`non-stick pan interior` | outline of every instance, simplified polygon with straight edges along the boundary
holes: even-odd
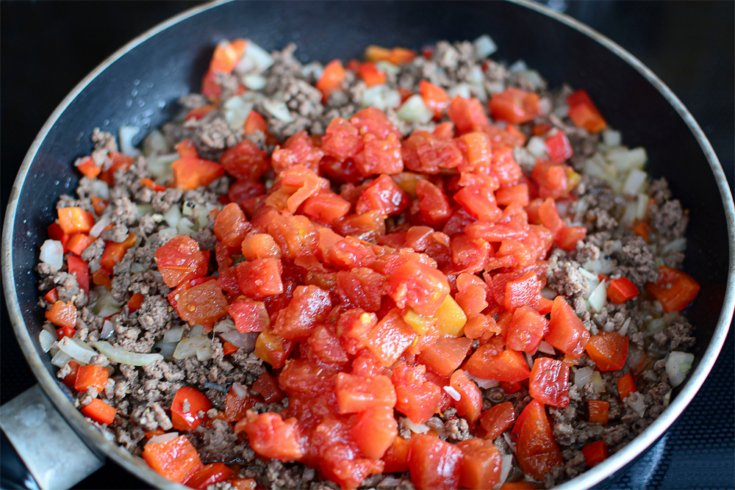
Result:
[[[703,352],[711,339],[723,302],[728,271],[728,239],[726,218],[716,181],[696,138],[665,98],[634,68],[606,48],[581,33],[547,16],[519,5],[503,2],[436,3],[412,2],[360,2],[336,3],[235,2],[214,7],[160,32],[113,63],[97,77],[72,101],[40,145],[23,185],[14,222],[12,264],[19,306],[32,338],[36,340],[43,320],[41,309],[37,308],[37,278],[33,270],[41,243],[46,239],[46,228],[56,217],[54,204],[61,193],[72,193],[79,176],[71,165],[75,158],[91,152],[90,133],[96,127],[115,132],[122,125],[137,125],[144,128],[137,141],[150,129],[166,121],[176,110],[176,98],[197,89],[215,43],[224,38],[246,37],[269,50],[294,42],[299,46],[297,54],[302,61],[358,58],[367,44],[416,48],[442,39],[465,40],[489,33],[500,47],[494,58],[511,62],[521,58],[548,79],[552,88],[564,82],[587,89],[612,127],[622,130],[625,144],[631,147],[642,145],[648,150],[650,173],[668,178],[673,192],[690,212],[686,268],[702,285],[701,292],[688,315],[697,327],[697,349]]]

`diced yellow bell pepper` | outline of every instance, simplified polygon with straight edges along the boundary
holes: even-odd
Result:
[[[435,316],[437,320],[437,325],[439,329],[446,334],[451,335],[456,337],[461,335],[463,328],[467,321],[467,317],[462,309],[450,295],[447,295],[442,304],[437,311]]]
[[[403,319],[417,334],[422,335],[426,334],[436,323],[436,318],[432,317],[426,317],[417,313],[409,307],[403,317]]]

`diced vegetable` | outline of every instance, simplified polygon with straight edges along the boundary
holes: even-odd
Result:
[[[603,440],[600,440],[586,445],[582,447],[582,452],[585,458],[586,466],[593,467],[608,458],[608,450]]]
[[[677,311],[681,311],[693,301],[700,289],[699,283],[686,273],[682,271],[670,268],[662,265],[659,269],[659,275],[656,283],[646,283],[645,287],[661,304],[665,312]]]
[[[150,467],[166,478],[177,483],[182,483],[193,474],[203,467],[197,451],[184,434],[175,439],[168,441],[152,444],[146,444],[143,450],[143,458]]]
[[[563,463],[562,455],[557,446],[553,436],[551,426],[549,422],[543,404],[534,399],[522,412],[513,430],[514,435],[518,434],[516,455],[520,468],[535,479],[540,481],[553,467]]]
[[[691,369],[694,361],[694,355],[690,353],[686,353],[678,351],[672,351],[669,354],[665,364],[666,371],[669,378],[669,382],[673,388],[682,383]]]
[[[629,373],[624,375],[619,378],[617,383],[618,391],[621,401],[629,397],[632,393],[637,392],[637,389],[634,381],[632,375]]]
[[[111,425],[118,411],[113,407],[98,398],[95,398],[87,405],[82,408],[81,411],[84,415],[101,424]]]
[[[639,294],[638,288],[626,277],[622,277],[611,281],[607,289],[607,298],[617,305],[625,303]]]
[[[607,424],[608,420],[609,407],[609,403],[604,401],[598,400],[588,400],[589,422],[594,423]]]

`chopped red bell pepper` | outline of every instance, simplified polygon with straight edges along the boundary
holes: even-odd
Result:
[[[87,405],[80,410],[86,416],[99,423],[109,425],[112,423],[118,410],[98,398],[95,398]]]
[[[79,232],[87,234],[94,225],[95,221],[93,214],[78,207],[66,207],[58,209],[58,213],[59,225],[64,234],[70,234]]]
[[[74,385],[74,389],[79,392],[85,392],[90,386],[96,389],[98,393],[102,391],[109,378],[109,371],[104,367],[97,365],[87,365],[79,367]]]
[[[515,421],[515,410],[512,402],[505,402],[493,406],[483,412],[480,418],[480,423],[486,432],[485,437],[490,440],[494,440],[509,428]]]
[[[184,434],[175,439],[163,442],[145,445],[143,451],[142,455],[147,464],[158,473],[170,480],[178,483],[182,483],[203,466],[196,449],[187,438]]]
[[[75,233],[70,235],[68,239],[64,245],[64,251],[73,253],[77,255],[77,256],[81,256],[82,252],[92,243],[96,240],[83,233]]]
[[[561,361],[544,357],[535,359],[529,380],[529,395],[535,399],[547,405],[563,408],[569,406],[569,368]]]
[[[593,360],[600,371],[612,371],[622,369],[626,361],[628,352],[629,338],[614,331],[610,332],[603,331],[597,335],[590,337],[585,349],[589,357]]]
[[[558,131],[555,135],[550,137],[545,140],[545,144],[547,152],[552,161],[559,163],[562,163],[569,159],[573,156],[573,150],[569,141],[566,135],[563,131]]]
[[[67,255],[67,266],[69,274],[74,274],[79,285],[87,294],[89,294],[90,286],[90,276],[88,266],[86,262],[80,258],[74,255]]]
[[[567,97],[567,103],[569,107],[568,115],[577,126],[585,128],[589,133],[598,133],[607,127],[607,124],[601,115],[599,111],[585,90],[581,89]]]
[[[521,469],[536,480],[540,480],[555,467],[563,463],[563,458],[554,439],[551,426],[546,415],[544,405],[537,400],[533,400],[522,412],[513,430],[513,435],[518,434],[516,457]]]
[[[333,92],[341,87],[346,75],[343,66],[339,60],[333,60],[325,66],[321,76],[316,84],[316,88],[322,92],[323,96],[323,101],[326,101]]]
[[[234,471],[223,463],[213,463],[204,466],[195,473],[192,474],[184,483],[184,485],[190,488],[198,490],[206,490],[208,486],[227,481],[234,475]]]
[[[184,386],[177,391],[171,406],[171,419],[174,429],[181,431],[192,431],[202,423],[206,417],[206,412],[212,408],[212,404],[206,396],[192,387]],[[200,415],[203,411],[204,416]]]
[[[598,400],[588,400],[589,422],[594,423],[607,424],[608,420],[609,412],[609,402]]]
[[[681,311],[693,301],[700,289],[699,283],[689,275],[682,271],[670,268],[662,265],[659,269],[659,275],[656,283],[646,283],[645,287],[661,304],[665,312],[677,311]]]
[[[608,458],[608,450],[603,440],[598,440],[598,441],[588,444],[582,447],[582,452],[585,458],[586,466],[593,467],[602,462]]]
[[[622,304],[633,298],[639,294],[638,288],[626,276],[610,281],[607,291],[607,298],[614,303],[618,305]]]
[[[74,329],[76,325],[77,313],[77,309],[72,302],[65,303],[61,301],[56,301],[51,308],[45,314],[45,318],[61,328],[66,327],[72,329]]]
[[[634,380],[631,374],[627,373],[619,378],[617,385],[619,395],[621,400],[624,400],[633,393],[638,391]]]

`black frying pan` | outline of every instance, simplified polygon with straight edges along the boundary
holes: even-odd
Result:
[[[202,8],[178,17],[127,45],[82,82],[57,109],[37,138],[20,171],[7,212],[3,240],[3,277],[9,309],[19,342],[46,395],[93,453],[114,458],[153,486],[171,486],[142,463],[101,437],[71,405],[57,385],[53,368],[36,343],[43,319],[37,304],[36,279],[32,272],[47,225],[55,218],[54,204],[60,194],[72,191],[79,177],[70,165],[76,157],[89,154],[91,129],[99,127],[113,131],[123,124],[141,125],[145,129],[157,126],[173,115],[176,98],[197,88],[215,44],[223,38],[248,37],[270,51],[296,40],[303,60],[359,57],[366,44],[399,45],[416,49],[440,39],[462,40],[489,33],[501,48],[495,57],[512,61],[521,58],[544,75],[553,87],[565,82],[588,90],[612,126],[623,131],[628,146],[646,146],[650,156],[648,169],[655,177],[666,176],[674,193],[691,212],[686,270],[700,281],[702,289],[689,314],[698,326],[697,366],[661,418],[621,452],[563,487],[582,488],[605,482],[653,443],[683,410],[705,379],[725,338],[733,308],[730,252],[733,204],[724,176],[710,145],[687,111],[657,78],[619,47],[575,22],[535,5],[507,3],[309,3],[231,3]]]

